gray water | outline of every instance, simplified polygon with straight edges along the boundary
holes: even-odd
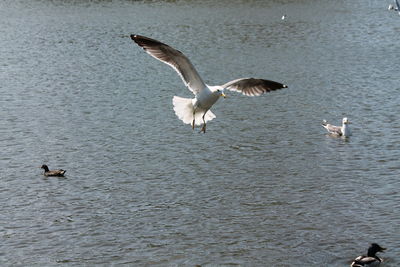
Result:
[[[0,265],[5,266],[91,266],[96,265],[221,266],[348,266],[353,258],[365,252],[370,243],[375,242],[388,248],[383,266],[398,266],[400,222],[400,189],[399,58],[400,15],[386,10],[390,1],[361,0],[191,1],[15,1],[0,1]],[[185,52],[208,84],[221,84],[239,77],[256,77],[274,80],[287,84],[289,88],[257,97],[247,97],[231,92],[211,109],[218,117],[210,122],[205,135],[178,120],[172,109],[172,96],[191,97],[191,93],[172,69],[149,56],[129,38],[129,34],[142,34],[162,41]],[[353,135],[349,140],[328,136],[320,124],[324,118],[337,125],[345,115],[351,120]],[[38,166],[46,163],[51,168],[67,169],[66,178],[45,178]],[[280,20],[285,12],[287,20]]]

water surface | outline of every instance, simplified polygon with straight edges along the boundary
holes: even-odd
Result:
[[[0,215],[0,263],[7,266],[155,265],[164,266],[222,265],[259,266],[346,266],[374,241],[388,248],[384,266],[396,266],[400,231],[399,158],[400,126],[398,120],[399,88],[397,51],[400,18],[396,13],[387,11],[387,4],[380,1],[255,1],[90,1],[21,1],[0,2],[0,102],[0,200],[2,204]],[[129,34],[142,34],[168,43],[188,55],[208,84],[220,84],[239,77],[259,77],[287,83],[290,88],[255,98],[241,96],[232,92],[212,108],[217,118],[209,123],[206,134],[199,134],[177,119],[172,109],[172,96],[192,97],[172,69],[150,57],[131,41]],[[350,118],[354,135],[348,140],[327,136],[320,124],[323,118],[338,124],[345,115]],[[52,179],[43,177],[38,166],[45,163],[52,168],[67,168],[67,177]],[[284,12],[288,19],[280,20]]]

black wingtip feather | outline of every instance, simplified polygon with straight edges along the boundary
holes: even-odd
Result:
[[[150,46],[167,45],[161,42],[154,39],[149,38],[144,36],[133,34],[129,36],[131,37],[131,39],[140,46]]]

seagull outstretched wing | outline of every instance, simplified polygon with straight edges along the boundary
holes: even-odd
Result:
[[[278,82],[268,80],[251,78],[243,78],[239,79],[233,80],[221,86],[225,89],[233,91],[240,92],[245,95],[250,96],[258,96],[264,93],[284,88],[287,88],[287,86]]]
[[[206,86],[202,79],[188,58],[181,52],[163,43],[153,39],[146,37],[138,35],[131,35],[131,39],[144,49],[148,54],[170,66],[177,72],[182,79],[186,86],[196,95],[202,90],[206,87]]]

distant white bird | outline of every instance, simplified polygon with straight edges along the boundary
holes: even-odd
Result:
[[[358,257],[352,262],[350,266],[353,267],[378,267],[383,260],[376,255],[377,252],[382,252],[387,249],[382,247],[375,243],[372,243],[368,250],[367,256],[363,255]]]
[[[284,14],[281,19],[284,20],[285,20],[286,16],[286,14]]]
[[[323,120],[322,126],[331,134],[334,134],[339,136],[348,137],[352,134],[351,133],[348,123],[349,125],[350,122],[346,116],[342,121],[342,126],[336,126],[329,124],[328,124],[326,120]]]
[[[192,91],[195,96],[193,99],[174,96],[173,101],[174,110],[177,117],[186,124],[191,124],[194,130],[195,125],[200,125],[202,119],[203,123],[201,131],[205,133],[206,129],[206,122],[211,120],[216,117],[210,110],[213,104],[218,100],[220,96],[225,96],[224,89],[240,92],[245,95],[252,96],[258,96],[264,93],[287,87],[286,85],[276,82],[268,80],[251,78],[244,78],[233,80],[222,85],[214,86],[210,86],[204,83],[202,79],[188,58],[181,52],[165,44],[150,38],[138,35],[131,35],[131,39],[145,50],[148,54],[172,67],[179,75],[182,79],[185,85]]]
[[[394,3],[395,5],[390,4],[388,8],[388,10],[394,10],[399,12],[399,16],[400,14],[400,2],[399,4],[398,0],[394,0]]]

